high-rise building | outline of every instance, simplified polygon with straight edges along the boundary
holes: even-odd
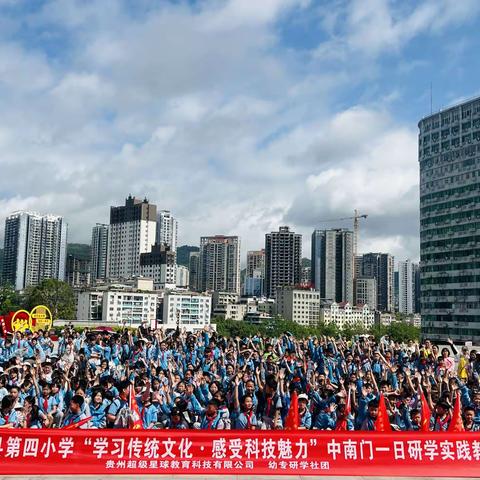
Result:
[[[387,253],[368,253],[363,255],[362,268],[362,277],[376,278],[377,290],[377,309],[383,312],[387,311],[391,313],[394,309],[394,257]]]
[[[398,312],[399,310],[399,273],[398,271],[394,271],[394,311]]]
[[[354,279],[355,291],[356,305],[368,305],[371,311],[377,310],[377,293],[376,282],[375,278],[358,277]]]
[[[422,335],[437,341],[444,341],[449,337],[457,341],[472,341],[476,344],[480,339],[480,249],[479,224],[480,215],[479,202],[480,180],[480,96],[424,118],[419,123],[420,205],[420,238]]]
[[[312,252],[312,283],[316,289],[320,291],[320,297],[322,301],[333,302],[348,302],[352,305],[354,300],[353,277],[354,264],[353,251],[353,232],[345,229],[332,229],[328,230],[315,230],[312,235],[312,240],[311,244]]]
[[[125,206],[111,207],[110,217],[109,238],[109,261],[108,274],[109,278],[129,278],[140,274],[140,254],[150,252],[155,242],[156,226],[156,206],[149,203],[147,199],[141,200],[130,196],[126,199]]]
[[[299,285],[301,281],[302,235],[290,231],[289,226],[281,226],[278,232],[272,232],[265,235],[265,294],[270,298],[274,298],[278,287],[292,286]]]
[[[170,247],[165,244],[155,244],[152,248],[150,252],[140,253],[140,275],[152,279],[154,289],[175,289],[176,287],[177,270],[176,259],[176,252],[171,250]]]
[[[310,286],[311,284],[311,279],[312,275],[311,270],[311,266],[308,266],[302,265],[301,272],[301,284],[305,286]]]
[[[409,260],[407,260],[398,262],[398,312],[409,315],[413,314],[415,309],[415,281],[414,264]]]
[[[182,265],[177,265],[176,268],[176,284],[177,288],[186,289],[189,287],[189,272],[188,268]]]
[[[249,297],[262,297],[264,294],[264,278],[263,278],[260,270],[254,270],[252,277],[245,277],[244,289],[243,291],[244,296]]]
[[[421,313],[421,295],[420,272],[420,265],[417,263],[413,265],[415,281],[414,288],[415,292],[414,299],[414,311],[417,315]]]
[[[199,262],[200,252],[190,252],[189,259],[189,289],[194,292],[199,290]]]
[[[265,249],[255,251],[247,251],[247,263],[244,282],[243,295],[250,297],[258,297],[263,295],[263,288],[265,273]]]
[[[254,271],[259,270],[263,276],[264,275],[265,265],[265,251],[266,250],[262,249],[257,251],[248,251],[247,256],[246,277],[253,277]]]
[[[26,287],[39,284],[42,280],[51,278],[61,280],[65,280],[66,258],[67,225],[62,216],[42,215],[35,213],[22,211],[13,213],[6,218],[5,225],[4,252],[3,281],[10,283],[18,290],[22,290]]]
[[[362,277],[362,269],[363,259],[363,255],[359,254],[354,256],[354,279],[360,277]]]
[[[200,242],[199,273],[199,286],[201,291],[220,291],[240,293],[240,239],[236,236],[226,236],[218,235],[209,237],[201,237]]]
[[[83,258],[80,256],[71,253],[67,255],[66,266],[66,282],[70,284],[73,288],[82,287],[86,287],[90,286],[91,282],[91,265],[90,258]]]
[[[177,220],[173,217],[170,211],[166,210],[159,210],[157,216],[156,241],[157,244],[164,244],[170,247],[172,251],[176,251],[177,246],[178,224]]]
[[[107,278],[108,256],[108,233],[109,229],[108,225],[98,223],[92,228],[91,251],[91,278],[92,282],[96,282],[98,280],[104,280]]]

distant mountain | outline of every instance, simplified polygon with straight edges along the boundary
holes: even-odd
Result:
[[[197,252],[199,251],[199,247],[186,245],[184,245],[177,248],[177,264],[189,267],[189,257],[191,252]]]
[[[301,263],[302,267],[311,267],[311,260],[308,258],[302,258]]]
[[[91,249],[90,245],[86,244],[72,243],[68,243],[67,246],[67,255],[72,255],[76,258],[80,259],[81,260],[89,260],[91,255]]]

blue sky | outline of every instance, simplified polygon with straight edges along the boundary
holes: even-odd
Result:
[[[65,215],[70,225],[70,241],[88,242],[92,224],[108,220],[109,205],[121,204],[128,193],[147,197],[161,208],[171,209],[180,221],[180,243],[197,244],[200,235],[220,233],[241,235],[244,250],[262,247],[265,233],[285,224],[304,234],[304,254],[309,257],[309,236],[314,228],[325,227],[319,220],[347,216],[356,208],[370,215],[362,226],[360,248],[364,251],[392,251],[398,259],[418,258],[418,208],[417,121],[430,110],[430,87],[432,83],[434,110],[479,93],[480,2],[473,0],[390,1],[386,0],[205,0],[201,1],[95,0],[0,0],[0,223],[12,210],[29,209]]]

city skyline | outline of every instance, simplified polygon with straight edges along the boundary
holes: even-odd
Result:
[[[394,2],[368,0],[332,3],[301,0],[271,0],[267,2],[218,1],[194,2],[132,2],[112,0],[58,8],[57,1],[1,2],[0,64],[3,72],[0,138],[0,225],[9,213],[22,209],[61,214],[70,224],[70,241],[88,243],[94,223],[108,223],[108,209],[130,193],[153,200],[159,207],[172,210],[181,225],[181,244],[196,244],[202,235],[240,235],[243,252],[261,248],[263,234],[286,224],[304,237],[303,252],[310,251],[309,238],[314,229],[351,227],[348,222],[324,225],[317,220],[351,216],[355,207],[370,217],[361,225],[359,251],[388,251],[397,258],[419,259],[417,120],[430,113],[430,86],[433,82],[433,110],[479,93],[476,76],[469,73],[478,69],[478,18],[480,6],[476,1]]]

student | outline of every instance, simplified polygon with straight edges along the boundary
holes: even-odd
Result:
[[[336,411],[336,416],[337,416],[335,428],[336,431],[354,431],[354,425],[353,418],[351,414],[347,412],[347,407],[345,403],[341,403],[338,407]]]
[[[261,420],[265,429],[273,429],[277,427],[281,411],[283,407],[283,402],[281,396],[277,393],[278,383],[273,375],[268,375],[264,384],[260,383],[258,392],[257,393],[258,398],[257,413]]]
[[[324,401],[322,406],[323,408],[317,417],[314,424],[314,429],[325,430],[334,430],[336,426],[337,417],[336,416],[336,412],[337,404],[331,403]]]
[[[150,429],[154,428],[154,427],[157,422],[158,409],[152,404],[152,395],[150,392],[148,395],[143,397],[143,404],[140,410],[140,416],[142,423],[144,429]]]
[[[189,425],[185,418],[184,417],[183,413],[179,408],[175,407],[171,409],[170,419],[168,423],[168,428],[171,429],[178,429],[182,430],[185,429],[189,429]]]
[[[407,426],[407,429],[411,431],[420,431],[422,418],[421,417],[421,413],[419,409],[412,409],[409,416],[410,420],[410,421]],[[428,422],[430,422],[430,419],[428,419]]]
[[[50,424],[48,417],[40,410],[33,396],[29,396],[24,399],[23,407],[21,413],[21,419],[18,425],[22,428],[33,428],[37,429],[44,428],[48,428]]]
[[[480,423],[475,420],[475,408],[472,406],[468,406],[463,409],[463,420],[465,431],[470,432],[476,432],[480,431]]]
[[[206,408],[202,415],[200,425],[200,429],[205,430],[221,430],[225,429],[225,425],[223,421],[219,412],[219,402],[215,399],[211,399],[208,403]]]
[[[375,431],[376,429],[375,425],[378,415],[379,402],[375,399],[368,403],[368,409],[366,417],[362,423],[361,430],[366,431]]]
[[[104,391],[101,389],[97,389],[92,392],[92,400],[90,404],[90,413],[92,417],[90,424],[91,424],[91,428],[106,428],[106,413],[110,404],[110,402],[105,397]]]
[[[83,396],[76,394],[70,401],[69,409],[62,421],[62,428],[70,426],[88,418],[86,414],[82,412],[82,408],[85,400]],[[88,422],[79,427],[80,428],[88,428]]]
[[[108,409],[106,418],[107,420],[107,426],[110,428],[128,428],[129,424],[129,406],[128,397],[131,384],[127,379],[119,383],[119,393],[118,397],[114,399]]]
[[[239,404],[236,408],[236,415],[234,421],[234,429],[245,430],[254,430],[258,428],[258,423],[257,418],[254,411],[253,398],[249,395],[244,395],[240,400]]]
[[[308,408],[309,400],[307,394],[300,394],[298,397],[298,401],[299,423],[299,429],[301,430],[308,429],[312,429],[312,415]]]
[[[57,412],[57,403],[55,399],[51,394],[51,385],[44,380],[41,385],[41,395],[39,395],[39,391],[37,383],[35,384],[37,393],[38,405],[41,412],[47,416],[53,417]]]
[[[0,410],[0,428],[14,428],[18,427],[18,417],[17,413],[14,409],[14,400],[11,395],[7,395],[2,398]]]
[[[451,420],[451,416],[449,412],[451,407],[447,400],[440,400],[436,405],[434,414],[431,420],[431,425],[430,430],[437,432],[447,432]]]

